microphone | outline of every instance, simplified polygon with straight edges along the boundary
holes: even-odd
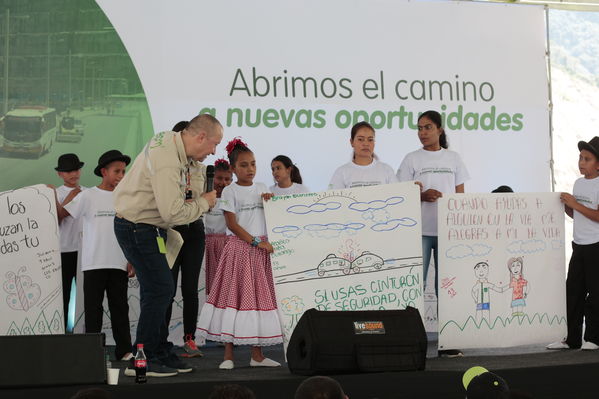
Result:
[[[213,165],[208,165],[206,169],[206,192],[210,192],[213,191],[213,182],[215,173],[215,169]]]

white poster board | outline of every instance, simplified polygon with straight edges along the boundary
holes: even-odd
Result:
[[[60,334],[64,333],[64,320],[62,298],[62,280],[57,217],[54,191],[43,185],[37,185],[0,193],[0,272],[2,276],[2,287],[0,305],[0,335],[29,335]]]
[[[547,343],[562,339],[566,334],[565,269],[564,238],[564,208],[559,199],[559,193],[499,193],[495,194],[462,194],[444,195],[439,201],[439,349],[503,347],[539,343]]]
[[[331,311],[399,309],[411,306],[423,311],[422,267],[419,187],[412,182],[274,197],[264,205],[269,239],[275,250],[271,256],[277,303],[283,327],[284,339],[286,344],[301,315],[310,308]]]

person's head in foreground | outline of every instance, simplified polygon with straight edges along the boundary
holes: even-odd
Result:
[[[107,391],[103,389],[99,388],[89,388],[80,390],[71,397],[71,399],[111,399],[112,395]]]
[[[303,381],[298,387],[295,393],[294,399],[348,399],[348,396],[344,392],[340,384],[332,378],[324,376],[313,376]]]
[[[218,385],[214,386],[212,390],[208,399],[256,399],[255,395],[252,390],[244,386],[236,384],[227,384],[223,385]]]
[[[510,391],[507,383],[504,379],[480,366],[476,366],[471,368],[464,373],[462,380],[464,387],[466,390],[466,399],[510,399]]]

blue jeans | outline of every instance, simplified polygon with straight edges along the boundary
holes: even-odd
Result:
[[[137,343],[143,343],[146,356],[149,361],[159,362],[168,357],[172,348],[172,344],[168,342],[168,327],[165,317],[175,291],[175,285],[165,255],[160,253],[157,242],[158,234],[166,241],[166,230],[155,226],[141,223],[136,224],[115,216],[114,223],[114,229],[117,240],[126,258],[134,267],[140,287],[140,311],[133,353],[135,353]]]
[[[424,282],[423,287],[424,289],[426,286],[426,279],[428,275],[429,266],[431,258],[431,250],[434,256],[435,280],[435,293],[438,299],[438,236],[422,236],[423,267],[423,278]]]

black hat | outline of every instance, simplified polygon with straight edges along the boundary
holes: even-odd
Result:
[[[513,189],[510,187],[505,185],[501,185],[491,192],[494,193],[513,193]]]
[[[474,376],[468,385],[466,391],[468,399],[508,399],[510,396],[510,391],[507,382],[501,377],[491,372],[485,372],[475,377]]]
[[[583,141],[579,141],[578,146],[579,150],[584,150],[582,149],[589,151],[594,154],[597,159],[599,160],[599,137],[595,136],[588,143]]]
[[[77,155],[72,153],[68,153],[66,154],[62,154],[58,159],[58,166],[54,169],[59,172],[69,172],[81,169],[84,165],[84,162],[80,162],[80,161]]]
[[[123,155],[120,151],[116,150],[109,150],[100,156],[98,162],[98,166],[94,170],[94,174],[102,178],[101,169],[105,167],[112,162],[117,161],[123,161],[127,166],[130,162],[131,158],[127,155]]]

